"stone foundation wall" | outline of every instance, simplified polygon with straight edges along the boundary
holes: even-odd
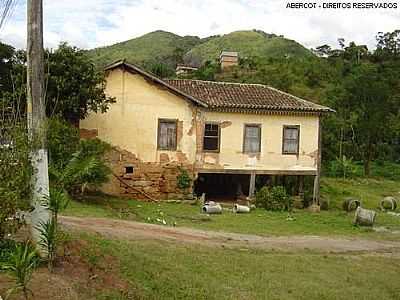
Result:
[[[185,190],[180,189],[177,185],[177,179],[182,169],[187,171],[192,180],[193,186],[194,170],[194,166],[188,163],[163,161],[159,162],[144,162],[138,159],[136,155],[124,150],[115,148],[106,155],[106,161],[111,168],[113,173],[110,177],[110,181],[101,188],[106,193],[114,195],[131,197],[137,199],[149,200],[146,194],[155,199],[184,199],[189,198],[192,193],[192,187]]]

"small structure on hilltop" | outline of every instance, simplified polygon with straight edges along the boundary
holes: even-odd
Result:
[[[222,51],[220,55],[220,61],[221,69],[223,70],[230,67],[235,66],[237,66],[239,62],[239,56],[238,52],[226,51]]]
[[[196,67],[184,65],[178,64],[176,68],[176,74],[177,76],[182,75],[186,75],[194,72],[198,70],[198,68]]]

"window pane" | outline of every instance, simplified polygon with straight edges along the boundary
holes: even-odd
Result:
[[[254,153],[260,151],[260,144],[261,128],[258,126],[247,126],[245,127],[244,150],[246,152],[250,152]]]
[[[166,148],[167,146],[167,128],[166,123],[160,123],[160,130],[159,143],[159,147],[162,148]]]
[[[167,147],[169,149],[174,149],[175,147],[176,136],[175,133],[175,128],[172,128],[170,125],[167,129],[167,140],[168,138]]]
[[[299,139],[299,128],[295,128],[287,127],[288,128],[284,128],[283,145],[283,152],[285,153],[296,154],[298,153]]]
[[[285,140],[284,148],[284,152],[289,153],[297,153],[297,140]]]
[[[205,128],[203,142],[203,150],[216,151],[218,150],[219,146],[219,125],[217,124],[211,123],[205,123]]]
[[[213,138],[205,137],[204,140],[204,150],[214,150],[212,151],[218,150],[218,140],[217,138]]]
[[[158,141],[159,147],[161,149],[171,150],[175,150],[176,148],[176,123],[171,121],[160,121],[160,125]]]
[[[259,136],[259,129],[261,128],[252,126],[247,126],[246,129],[246,136],[249,137],[253,137],[258,138]]]
[[[285,138],[288,139],[297,139],[298,135],[298,129],[296,128],[286,128],[285,131]]]
[[[208,136],[213,136],[217,137],[219,133],[219,129],[217,124],[205,124],[205,134],[203,135]]]

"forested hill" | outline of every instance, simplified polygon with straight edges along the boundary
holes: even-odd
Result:
[[[235,51],[239,52],[241,57],[279,58],[288,57],[301,58],[313,56],[311,52],[300,44],[295,41],[287,39],[282,36],[278,36],[273,34],[268,34],[262,31],[254,30],[252,31],[237,31],[221,36],[217,36],[197,45],[185,55],[185,59],[189,59],[191,57],[199,58],[203,63],[208,60],[212,61],[218,56],[222,50]]]
[[[197,64],[203,63],[206,61],[214,61],[222,50],[238,51],[242,57],[254,56],[264,58],[270,58],[293,57],[300,58],[312,56],[311,52],[297,42],[272,34],[268,34],[262,31],[255,30],[251,31],[238,31],[220,36],[213,36],[202,39],[194,36],[180,36],[169,32],[161,31],[155,31],[130,40],[109,46],[94,49],[87,52],[88,57],[98,66],[102,67],[114,61],[121,59],[125,59],[130,62],[146,66],[155,63],[162,62],[173,67],[178,63]]]
[[[117,60],[124,59],[130,62],[143,65],[155,62],[162,62],[172,64],[187,52],[195,46],[201,43],[201,39],[199,37],[189,36],[182,37],[172,33],[164,31],[155,31],[136,38],[109,46],[94,49],[87,52],[88,57],[98,66],[102,67]]]

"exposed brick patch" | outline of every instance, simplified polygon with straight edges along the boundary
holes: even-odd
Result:
[[[93,139],[97,137],[98,135],[98,130],[96,129],[91,129],[93,130],[87,129],[83,129],[82,127],[79,131],[80,135],[80,138],[85,139]]]
[[[178,162],[184,163],[189,161],[188,160],[188,159],[186,154],[180,151],[178,151],[177,150],[176,155]]]
[[[168,163],[170,161],[169,157],[167,153],[161,153],[160,156],[160,163]]]
[[[141,191],[156,199],[181,199],[185,198],[191,189],[183,191],[177,187],[177,178],[180,173],[180,168],[185,169],[192,178],[194,178],[194,168],[192,164],[187,163],[187,159],[185,154],[180,152],[182,156],[176,161],[170,161],[168,155],[160,154],[160,162],[144,162],[137,158],[135,154],[114,147],[106,156],[106,160],[115,175],[126,184],[121,183],[116,177],[111,176],[110,181],[103,186],[103,191],[110,194],[129,197],[146,200],[146,196]],[[133,174],[124,174],[127,166],[133,167]]]

